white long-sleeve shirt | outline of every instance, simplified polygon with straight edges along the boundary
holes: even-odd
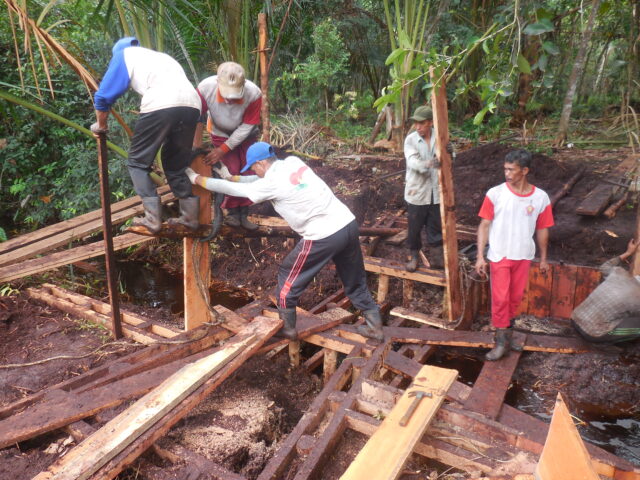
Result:
[[[415,205],[422,205],[439,204],[440,200],[439,183],[436,152],[436,141],[434,132],[432,128],[430,142],[428,143],[415,131],[407,135],[404,144],[404,153],[406,161],[406,169],[404,198],[406,202]]]
[[[245,197],[257,203],[269,200],[278,214],[290,225],[293,230],[306,240],[318,240],[326,238],[340,230],[356,218],[348,207],[338,199],[324,181],[319,177],[298,157],[290,156],[285,159],[273,162],[263,178],[254,176],[240,177],[242,184],[207,177],[205,187],[209,190],[235,196]]]

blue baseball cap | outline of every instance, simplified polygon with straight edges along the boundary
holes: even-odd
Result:
[[[241,169],[240,173],[243,173],[252,167],[252,165],[259,161],[274,157],[276,156],[273,147],[269,144],[265,142],[257,142],[251,145],[247,151],[246,158],[246,165]]]

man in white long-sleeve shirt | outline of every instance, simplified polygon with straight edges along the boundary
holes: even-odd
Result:
[[[282,160],[277,159],[272,146],[264,142],[257,142],[248,149],[245,171],[250,168],[257,174],[253,176],[227,175],[228,181],[201,176],[187,168],[187,174],[192,182],[209,190],[235,196],[248,198],[255,203],[270,201],[276,211],[302,238],[281,264],[278,272],[277,305],[284,326],[281,335],[292,340],[296,339],[296,307],[300,296],[322,267],[332,260],[343,283],[345,292],[355,307],[363,312],[367,325],[358,327],[358,332],[366,337],[383,340],[382,322],[379,307],[374,301],[368,289],[359,239],[359,230],[354,216],[347,206],[338,199],[327,185],[298,157],[290,156]]]
[[[404,153],[406,161],[406,169],[404,198],[408,206],[408,233],[407,240],[410,252],[410,259],[406,266],[407,271],[416,271],[419,260],[419,252],[422,246],[421,234],[423,226],[426,227],[427,244],[433,248],[432,257],[434,267],[438,266],[441,254],[442,234],[440,207],[439,176],[439,163],[436,153],[436,140],[433,130],[433,116],[431,108],[424,106],[420,106],[415,111],[411,119],[414,123],[414,131],[407,136],[404,143]]]

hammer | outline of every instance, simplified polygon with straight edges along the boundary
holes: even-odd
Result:
[[[428,392],[417,390],[408,393],[408,397],[415,397],[413,401],[410,405],[403,417],[400,419],[399,424],[401,426],[406,426],[410,419],[412,415],[415,411],[422,398],[425,397],[431,398],[432,394]]]

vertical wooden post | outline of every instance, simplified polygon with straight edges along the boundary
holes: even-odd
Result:
[[[325,384],[330,380],[331,376],[335,373],[337,365],[338,355],[337,351],[325,348],[324,350],[323,367],[323,384]]]
[[[637,249],[635,253],[632,258],[633,261],[631,271],[633,275],[640,275],[640,250]],[[637,242],[640,242],[640,201],[637,207],[637,216],[636,231],[635,238]]]
[[[452,159],[446,148],[449,142],[447,101],[444,75],[440,80],[432,68],[431,78],[435,85],[432,91],[432,102],[437,154],[440,164],[439,176],[440,190],[440,210],[442,219],[445,271],[447,281],[446,288],[446,304],[444,310],[448,311],[448,318],[450,322],[457,322],[462,312],[462,286],[459,273],[458,248],[456,226],[455,201],[452,168]],[[469,325],[465,322],[461,322],[457,329],[468,329]]]
[[[379,274],[379,281],[377,295],[377,303],[381,303],[385,301],[388,293],[389,283],[389,275]]]
[[[185,330],[190,330],[206,322],[212,320],[209,305],[208,291],[211,279],[209,246],[208,242],[200,243],[198,238],[185,238],[183,239],[184,257],[183,269],[184,273],[184,302]],[[193,185],[193,194],[198,196],[200,200],[199,219],[200,224],[212,224],[211,205],[211,193],[202,187]],[[210,168],[204,164],[203,157],[199,155],[190,167],[202,175],[211,176]],[[202,297],[198,282],[204,287],[206,298]],[[198,260],[197,271],[194,262]],[[200,275],[196,278],[198,271]]]
[[[290,341],[288,345],[288,349],[290,362],[290,365],[294,367],[299,367],[301,362],[300,355],[300,348],[301,346],[300,341]]]
[[[112,332],[115,339],[123,338],[119,305],[119,298],[118,287],[116,277],[112,234],[111,209],[108,173],[108,162],[106,132],[100,132],[97,140],[98,148],[98,153],[100,192],[102,207],[103,233],[108,288],[111,307],[112,327]]]
[[[267,18],[265,13],[258,13],[259,39],[259,43],[258,47],[260,66],[260,85],[262,93],[261,120],[262,118],[262,140],[268,143],[270,142],[270,121],[268,87],[268,78],[269,72],[268,68],[267,49]]]

